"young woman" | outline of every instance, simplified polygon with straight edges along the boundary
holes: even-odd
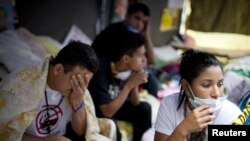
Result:
[[[164,98],[161,104],[160,108],[158,112],[157,119],[155,127],[155,132],[154,141],[180,141],[189,140],[187,141],[196,140],[205,140],[207,137],[207,128],[209,124],[231,124],[233,120],[237,118],[240,113],[240,109],[235,105],[227,100],[223,92],[223,68],[220,62],[213,55],[192,50],[188,50],[182,54],[180,66],[180,78],[181,89],[180,93],[171,95]]]

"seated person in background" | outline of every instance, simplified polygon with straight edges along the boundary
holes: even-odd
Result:
[[[156,72],[155,67],[150,67],[155,65],[155,55],[154,53],[152,41],[150,36],[150,32],[149,17],[150,13],[149,9],[145,4],[141,3],[134,3],[128,7],[127,13],[124,21],[123,21],[116,23],[111,24],[106,28],[95,38],[93,42],[92,47],[94,47],[97,53],[97,55],[103,55],[104,52],[108,51],[107,49],[108,47],[104,45],[106,43],[104,42],[113,41],[113,37],[118,35],[121,32],[125,31],[129,31],[135,33],[140,33],[146,39],[145,42],[146,55],[148,62],[148,68],[146,69],[148,72],[148,82],[142,85],[142,87],[148,90],[148,92],[156,97],[159,89],[159,81],[156,76]]]
[[[89,128],[87,128],[88,117],[89,111],[85,104],[83,99],[86,94],[89,82],[93,75],[97,70],[99,62],[93,49],[87,45],[75,41],[70,43],[61,50],[55,58],[46,57],[44,61],[40,64],[26,67],[17,72],[12,73],[0,82],[0,126],[0,130],[1,140],[21,141],[40,140],[54,141],[85,140],[85,134],[89,134]],[[95,127],[95,122],[91,124]],[[69,131],[70,135],[67,132]]]
[[[146,82],[148,77],[147,73],[144,69],[147,63],[147,60],[145,56],[145,49],[144,45],[145,41],[143,37],[139,34],[136,34],[128,31],[120,32],[120,33],[113,37],[113,41],[108,42],[107,41],[105,45],[110,48],[106,48],[110,51],[106,56],[99,56],[100,65],[99,69],[90,82],[89,86],[89,90],[91,94],[93,100],[96,107],[97,116],[111,118],[115,120],[122,120],[131,122],[133,126],[133,141],[140,141],[142,135],[145,131],[151,127],[151,107],[149,103],[140,101],[138,86]],[[117,141],[121,141],[121,134],[119,130],[117,132]]]
[[[180,77],[181,91],[179,94],[175,94],[165,97],[161,104],[158,115],[155,127],[156,131],[154,141],[183,141],[187,139],[191,141],[195,140],[202,140],[207,139],[207,128],[209,124],[232,124],[233,120],[236,119],[241,112],[239,108],[235,105],[227,100],[223,92],[223,81],[224,77],[223,72],[223,68],[220,62],[213,55],[192,50],[188,50],[182,54],[180,66]]]

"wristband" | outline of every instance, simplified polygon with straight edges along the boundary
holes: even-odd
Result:
[[[76,109],[72,108],[74,112],[79,112],[84,106],[84,102],[82,101],[78,107]]]

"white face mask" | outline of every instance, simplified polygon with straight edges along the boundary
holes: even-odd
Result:
[[[119,73],[115,75],[115,78],[122,80],[123,80],[123,81],[128,79],[131,74],[131,70],[126,70],[128,71],[119,72]]]
[[[209,99],[202,99],[194,96],[194,94],[189,84],[188,83],[189,90],[190,88],[190,92],[192,96],[193,97],[189,96],[189,100],[191,103],[195,108],[200,106],[203,105],[207,105],[211,108],[215,110],[219,110],[221,106],[221,105],[226,98],[225,96],[221,97],[219,97],[216,99],[211,98]]]
[[[140,33],[140,30],[139,30],[133,26],[129,24],[128,23],[127,28],[128,30],[134,33]]]

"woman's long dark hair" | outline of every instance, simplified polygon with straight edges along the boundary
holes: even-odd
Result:
[[[180,77],[180,85],[181,83],[182,78],[183,79],[187,80],[189,84],[192,84],[193,80],[199,76],[205,69],[211,66],[220,66],[220,67],[223,73],[223,66],[215,56],[211,54],[197,51],[191,49],[189,50],[188,50],[183,53],[182,54],[180,65],[180,71],[179,69]],[[192,141],[202,141],[205,136],[205,130],[198,132],[194,132],[187,136],[187,140]],[[187,96],[182,86],[181,85],[180,92],[181,90],[179,97],[179,103],[177,109],[178,110],[182,104],[183,102],[187,103]],[[184,111],[186,111],[186,106],[183,107],[185,107]],[[184,114],[186,117],[186,112]]]

